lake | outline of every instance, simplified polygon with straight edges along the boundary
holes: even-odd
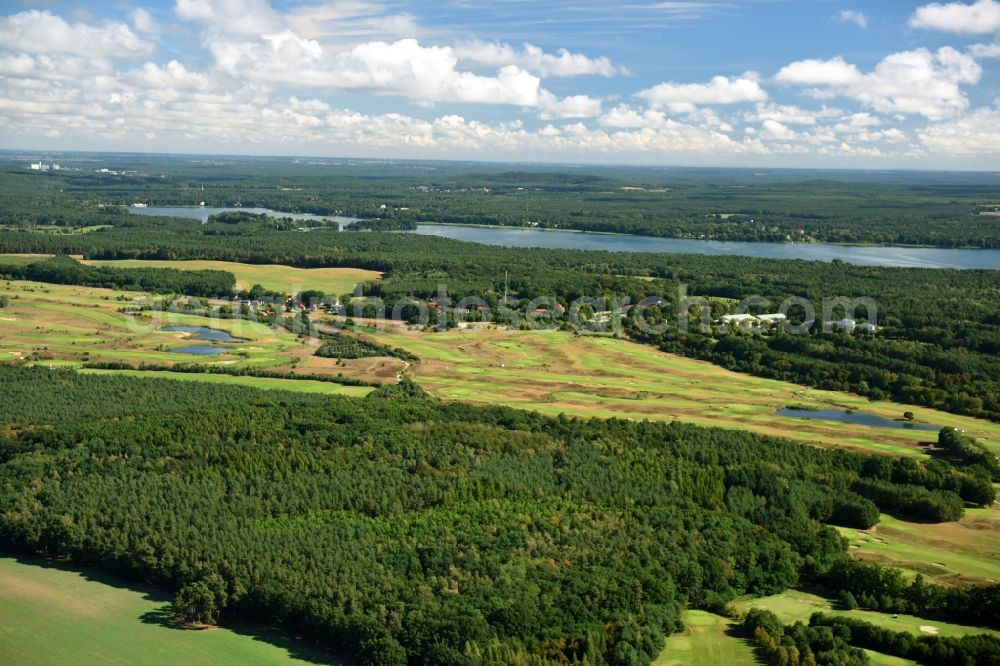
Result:
[[[242,339],[233,337],[226,331],[199,326],[172,325],[162,327],[160,330],[171,332],[183,332],[192,334],[192,339],[204,340],[218,342],[243,342]]]
[[[209,216],[225,212],[246,212],[256,214],[265,214],[277,218],[287,217],[297,220],[333,220],[342,226],[359,220],[357,218],[329,215],[328,216],[298,213],[289,213],[254,207],[156,207],[134,208],[130,206],[128,209],[130,213],[154,216],[168,216],[195,219],[205,223]]]
[[[412,233],[439,236],[461,241],[512,247],[670,253],[745,256],[763,258],[831,261],[835,259],[859,265],[969,269],[1000,269],[1000,250],[982,249],[916,248],[893,246],[856,246],[815,243],[777,243],[698,240],[564,231],[430,224],[422,224]]]
[[[837,259],[853,264],[880,266],[968,269],[1000,269],[1000,250],[984,249],[922,248],[892,246],[857,246],[816,243],[777,243],[701,240],[550,230],[432,224],[419,224],[417,230],[407,233],[438,236],[466,242],[511,247],[594,250],[626,252],[670,253],[829,261]],[[133,208],[128,211],[138,214],[185,217],[205,222],[210,214],[229,211],[243,211],[304,220],[330,219],[342,224],[353,222],[358,218],[287,213],[260,208],[162,207]]]
[[[907,421],[899,421],[861,412],[837,410],[806,410],[790,408],[782,408],[775,413],[779,416],[810,419],[831,420],[859,424],[868,426],[927,431],[939,431],[942,426],[915,423]]]

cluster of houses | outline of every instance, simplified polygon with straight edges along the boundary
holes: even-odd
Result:
[[[348,315],[347,308],[338,300],[307,304],[292,298],[285,299],[283,303],[278,299],[270,299],[266,298],[256,299],[240,298],[237,304],[240,309],[254,313],[271,315],[282,312],[294,313],[307,312],[316,313],[321,312],[333,315]]]
[[[758,331],[763,332],[775,326],[783,325],[787,320],[786,315],[779,313],[754,315],[748,313],[724,315],[720,318],[721,323],[732,330]],[[866,322],[858,322],[854,319],[848,318],[824,322],[824,329],[835,330],[840,330],[850,333],[857,331],[872,333],[877,332],[877,327],[874,323]]]

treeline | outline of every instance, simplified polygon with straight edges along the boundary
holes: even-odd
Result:
[[[861,666],[871,663],[863,649],[850,645],[851,636],[849,632],[835,632],[830,627],[805,625],[799,621],[786,627],[772,611],[753,607],[742,620],[741,627],[753,640],[758,651],[771,666],[814,666],[818,664],[844,666]]]
[[[207,235],[252,235],[255,231],[265,230],[290,231],[302,228],[328,228],[339,229],[339,223],[333,220],[321,219],[298,219],[288,216],[279,216],[266,213],[255,213],[248,211],[226,211],[208,216],[202,231]]]
[[[815,631],[842,637],[853,645],[886,654],[915,661],[930,666],[995,666],[1000,663],[1000,639],[993,635],[983,634],[956,637],[922,634],[917,636],[907,632],[898,632],[880,627],[859,619],[815,613],[810,619],[809,628]]]
[[[314,373],[302,373],[284,372],[247,366],[240,367],[223,365],[197,364],[160,364],[143,362],[136,364],[120,361],[110,361],[108,362],[85,362],[82,367],[90,369],[153,371],[204,374],[215,374],[275,379],[312,380],[351,386],[361,386],[378,387],[380,383],[342,376],[342,374],[334,375]]]
[[[907,580],[900,570],[880,565],[846,559],[837,562],[823,578],[822,583],[839,598],[850,600],[849,606],[855,603],[862,608],[883,612],[911,614],[981,627],[1000,628],[1000,584],[962,587],[949,587],[927,584],[919,573],[913,580]]]
[[[964,434],[955,428],[943,428],[939,434],[937,445],[961,465],[971,466],[973,470],[978,470],[982,475],[995,482],[1000,482],[1000,459],[972,437]]]
[[[953,492],[939,489],[929,490],[922,486],[907,484],[897,484],[885,481],[862,479],[852,484],[852,491],[871,500],[882,510],[917,520],[935,523],[956,521],[964,515],[964,504],[961,498]]]
[[[349,231],[372,231],[379,232],[402,231],[411,231],[417,229],[417,223],[412,220],[382,218],[380,219],[367,219],[354,221],[344,226],[344,230]]]
[[[911,660],[931,666],[994,666],[1000,663],[1000,638],[987,634],[954,637],[923,634],[919,635],[882,628],[861,619],[830,615],[818,612],[811,616],[808,625],[798,622],[785,626],[774,613],[766,609],[752,608],[744,618],[740,627],[753,639],[759,653],[773,666],[804,666],[820,664],[843,666],[859,666],[872,663],[864,649]]]
[[[323,343],[316,351],[314,355],[327,358],[354,359],[372,357],[392,356],[408,362],[415,362],[419,360],[417,356],[403,349],[381,344],[343,333],[333,333],[321,332]]]
[[[4,263],[0,256],[0,275],[12,279],[30,280],[47,283],[76,285],[123,290],[159,293],[172,293],[204,297],[226,297],[232,295],[236,282],[235,276],[229,272],[214,270],[181,270],[169,268],[132,268],[85,265],[68,256],[57,256],[31,263]]]

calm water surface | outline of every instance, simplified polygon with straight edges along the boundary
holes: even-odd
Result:
[[[779,416],[810,419],[831,420],[865,425],[869,426],[927,431],[939,431],[942,427],[932,425],[915,423],[906,421],[899,421],[861,412],[851,412],[840,410],[804,410],[789,408],[784,408],[775,412]]]
[[[1000,269],[1000,250],[936,248],[914,248],[894,246],[847,246],[818,243],[776,243],[696,240],[564,231],[432,224],[420,224],[414,234],[439,236],[461,241],[511,247],[590,250],[742,256],[779,259],[798,259],[828,261],[836,259],[859,265],[968,269]],[[229,211],[243,211],[304,220],[332,219],[342,224],[354,222],[357,218],[286,213],[260,208],[149,207],[128,209],[134,214],[176,216],[206,221],[209,215]]]
[[[129,213],[154,216],[172,216],[199,220],[206,223],[209,216],[225,212],[246,212],[256,214],[266,214],[273,217],[289,217],[296,220],[333,220],[342,225],[359,220],[355,218],[331,215],[326,216],[309,214],[280,212],[264,208],[249,207],[155,207],[137,208],[129,207]]]
[[[243,342],[243,340],[233,337],[226,331],[199,326],[172,325],[162,327],[161,330],[172,332],[182,332],[191,333],[194,339],[204,340],[218,342]]]
[[[831,261],[837,259],[853,264],[883,266],[969,269],[1000,269],[1000,250],[933,248],[846,246],[817,243],[777,243],[695,240],[563,231],[473,227],[453,225],[421,224],[417,230],[409,233],[439,236],[463,241],[512,247],[672,253],[747,256],[763,258]]]

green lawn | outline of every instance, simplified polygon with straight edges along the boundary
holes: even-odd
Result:
[[[260,284],[266,289],[286,293],[295,293],[305,290],[319,290],[330,294],[339,295],[353,291],[355,285],[361,282],[380,279],[381,274],[375,271],[353,268],[323,268],[307,269],[278,265],[261,265],[230,262],[194,260],[185,261],[135,260],[93,260],[82,262],[86,264],[126,267],[141,267],[172,268],[187,270],[211,269],[232,272],[236,277],[239,289],[248,288],[255,284]]]
[[[966,509],[966,515],[960,521],[940,524],[924,524],[908,522],[883,514],[875,530],[860,530],[838,527],[839,532],[850,541],[852,556],[870,561],[887,563],[914,574],[919,573],[940,583],[961,583],[988,584],[1000,581],[1000,511],[996,508]]]
[[[752,666],[763,663],[757,659],[752,645],[749,641],[728,634],[732,624],[730,620],[704,611],[688,610],[681,615],[685,628],[683,632],[668,637],[665,649],[653,663],[653,666]]]
[[[668,637],[665,648],[651,666],[754,666],[765,663],[757,657],[751,642],[732,633],[733,621],[704,611],[688,610],[681,615],[685,628],[683,632]],[[873,666],[910,666],[916,662],[865,649]]]
[[[112,578],[81,573],[39,561],[1,557],[0,565],[0,662],[22,666],[40,665],[177,664],[225,665],[315,663],[330,660],[305,644],[271,632],[262,631],[254,635],[244,629],[189,630],[170,624],[168,599],[159,593],[131,588]]]
[[[908,666],[917,664],[918,662],[868,650],[864,650],[870,660],[871,666]]]
[[[0,253],[0,264],[13,265],[24,265],[43,260],[51,256],[51,255],[18,254],[6,254]]]
[[[934,627],[939,635],[956,637],[985,633],[1000,637],[1000,632],[987,629],[931,620],[910,615],[887,613],[863,610],[846,611],[834,609],[831,602],[817,595],[797,590],[787,590],[779,594],[761,598],[741,598],[733,604],[741,613],[755,607],[763,608],[774,612],[783,623],[788,624],[800,621],[807,623],[811,615],[816,612],[821,612],[831,615],[850,617],[868,622],[884,628],[899,632],[908,632],[919,636],[922,632],[922,628]]]

